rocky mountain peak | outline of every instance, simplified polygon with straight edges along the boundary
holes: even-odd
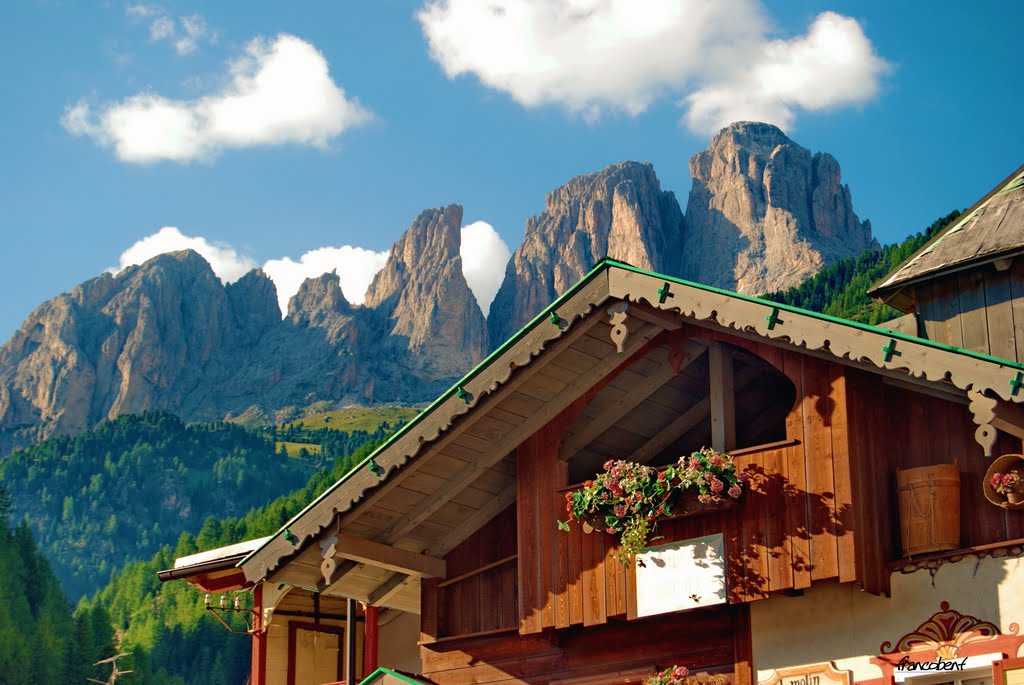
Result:
[[[609,166],[600,172],[578,176],[546,196],[545,212],[528,220],[523,243],[517,248],[506,269],[505,279],[491,306],[488,322],[492,346],[500,344],[560,294],[577,281],[600,259],[607,256],[623,260],[638,267],[671,273],[678,271],[678,247],[681,237],[683,216],[674,195],[662,189],[651,164],[627,161]]]
[[[375,277],[366,294],[365,306],[375,310],[389,321],[390,331],[408,351],[416,373],[436,377],[458,377],[482,358],[486,350],[486,329],[483,315],[464,277],[460,255],[462,207],[457,204],[423,211],[392,247],[386,265]]]
[[[794,287],[829,263],[855,255],[875,245],[868,222],[861,222],[853,211],[849,188],[841,183],[839,165],[830,154],[814,154],[792,141],[777,126],[741,121],[727,127],[716,135],[708,149],[694,156],[689,163],[693,182],[687,209],[681,269],[686,278],[744,293],[757,294]]]

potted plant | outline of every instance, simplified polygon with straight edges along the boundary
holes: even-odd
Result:
[[[987,471],[983,485],[986,497],[992,503],[1003,508],[1012,509],[1024,508],[1024,455],[1010,454],[995,459]]]
[[[690,513],[702,508],[715,508],[740,497],[747,477],[745,473],[738,473],[734,460],[729,455],[706,448],[682,457],[677,463],[660,470],[640,464],[621,460],[610,460],[604,464],[603,471],[584,483],[581,489],[566,493],[566,508],[569,514],[568,522],[558,521],[559,529],[570,531],[569,521],[575,520],[588,527],[620,536],[622,551],[618,558],[625,565],[637,554],[643,552],[652,536],[660,519]]]

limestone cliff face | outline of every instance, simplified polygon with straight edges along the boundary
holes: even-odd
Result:
[[[686,230],[683,239],[681,273],[689,279],[743,293],[758,294],[794,287],[829,263],[858,254],[876,245],[871,236],[870,222],[861,222],[853,210],[849,187],[841,184],[838,161],[826,153],[813,154],[792,141],[776,126],[741,121],[722,130],[713,140],[709,148],[691,158],[690,167],[693,182],[686,213]]]
[[[105,273],[38,307],[0,352],[0,426],[37,428],[45,435],[81,431],[103,419],[146,410],[188,408],[191,414],[211,407],[210,394],[225,370],[217,363],[227,341],[225,334],[233,314],[227,294],[204,260],[192,251],[160,255],[141,267],[132,267],[115,277]]]
[[[0,455],[12,446],[57,433],[77,433],[118,414],[165,408],[189,420],[214,420],[253,409],[269,416],[277,409],[325,400],[336,404],[427,401],[480,360],[486,349],[486,322],[463,276],[460,256],[461,206],[423,212],[394,246],[387,264],[371,285],[365,306],[354,306],[344,298],[337,273],[306,280],[291,301],[288,314],[282,321],[273,282],[258,269],[234,283],[223,286],[205,260],[192,250],[162,255],[115,275],[103,274],[38,307],[0,352]]]
[[[564,186],[547,195],[545,212],[527,221],[524,241],[509,260],[504,281],[491,306],[488,321],[491,346],[498,346],[583,276],[601,258],[609,256],[642,268],[677,274],[683,216],[674,195],[663,191],[651,165],[625,161],[596,173],[573,178]]]
[[[651,165],[626,161],[574,179],[547,195],[544,212],[527,222],[524,241],[513,254],[486,322],[463,276],[460,249],[462,208],[456,205],[423,211],[393,246],[386,265],[369,287],[364,305],[353,305],[344,298],[336,273],[306,280],[281,318],[274,285],[259,269],[224,287],[200,255],[190,251],[163,255],[115,275],[103,274],[38,307],[0,351],[0,455],[14,445],[52,434],[78,432],[117,414],[164,408],[188,420],[210,420],[248,412],[271,417],[276,409],[325,401],[335,404],[429,401],[575,283],[606,255],[636,266],[747,293],[763,293],[796,285],[825,265],[873,246],[869,223],[858,220],[835,158],[807,151],[770,124],[738,123],[726,128],[690,162],[693,184],[685,220],[673,193],[663,191]]]
[[[481,360],[486,350],[486,329],[484,317],[464,277],[460,255],[462,206],[452,205],[444,208],[423,211],[393,246],[386,265],[375,277],[366,294],[365,306],[388,320],[390,339],[408,352],[411,370],[428,378],[458,378]]]

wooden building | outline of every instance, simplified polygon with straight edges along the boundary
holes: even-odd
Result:
[[[606,685],[636,683],[660,669],[680,664],[699,674],[724,675],[734,685],[867,685],[1024,683],[1024,637],[1016,634],[1024,613],[1024,513],[989,502],[983,482],[994,457],[1022,452],[1024,359],[1007,355],[1024,337],[997,348],[980,349],[841,320],[651,273],[606,259],[360,465],[268,539],[199,559],[185,559],[165,574],[220,591],[251,590],[257,605],[253,637],[252,685],[314,685],[346,679],[336,653],[348,641],[352,678],[422,680],[442,685],[529,683],[540,685]],[[614,458],[661,466],[706,444],[730,453],[752,480],[736,506],[663,521],[646,567],[620,563],[615,535],[560,530],[566,495]],[[1017,254],[1001,251],[1009,299],[981,309],[992,339],[1024,328]],[[934,311],[933,294],[967,272],[936,269],[923,281],[889,278],[875,289],[916,312]],[[896,488],[898,471],[944,464],[960,477],[956,497],[918,498]],[[900,526],[900,501],[921,521],[958,520],[950,530],[925,529],[926,541],[945,549],[907,556],[910,531]],[[1020,198],[1024,167],[983,201]],[[955,674],[908,668],[907,662],[936,663],[963,660]],[[948,230],[912,260],[922,261],[952,239]],[[705,564],[692,552],[698,545],[716,560]],[[977,333],[962,308],[960,331]],[[333,636],[301,643],[300,634]]]

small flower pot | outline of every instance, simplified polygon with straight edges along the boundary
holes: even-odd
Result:
[[[1024,472],[1024,455],[1018,454],[1007,454],[994,459],[984,476],[982,484],[986,499],[993,504],[1005,509],[1024,509],[1024,493],[1016,492],[1001,494],[991,484],[992,476],[997,473],[1005,473],[1013,471]]]

